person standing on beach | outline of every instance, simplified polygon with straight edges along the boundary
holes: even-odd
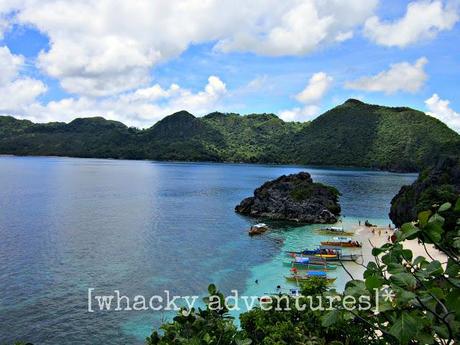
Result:
[[[359,220],[359,226],[361,226],[361,220]]]

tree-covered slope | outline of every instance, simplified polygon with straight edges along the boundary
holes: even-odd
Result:
[[[226,114],[215,112],[200,119],[214,128],[217,132],[221,133],[225,144],[218,148],[220,155],[229,161],[242,162],[291,163],[296,160],[285,152],[285,148],[292,145],[292,141],[295,134],[308,125],[308,123],[289,122],[285,122],[273,114],[253,114],[245,116],[241,116],[238,114]]]
[[[14,119],[10,117],[0,117],[0,152],[4,154],[31,155],[45,155],[110,158],[143,158],[136,144],[139,134],[139,130],[131,129],[119,122],[107,120],[100,117],[88,118],[78,118],[67,124],[58,122],[43,124],[37,124],[27,121]]]
[[[77,119],[67,124],[58,122],[45,124],[35,124],[26,120],[19,120],[6,116],[0,116],[0,154],[37,155],[166,160],[283,163],[341,166],[353,166],[405,171],[417,171],[431,164],[440,152],[456,155],[460,153],[460,136],[440,121],[421,112],[408,108],[393,108],[366,104],[356,100],[349,100],[343,104],[330,110],[313,121],[304,123],[285,122],[272,114],[256,114],[246,115],[214,113],[198,118],[184,110],[166,117],[147,130],[132,129],[119,122],[106,120],[100,117]]]
[[[355,100],[349,100],[343,104],[330,110],[316,119],[298,134],[295,141],[297,146],[293,148],[292,154],[298,154],[299,162],[306,164],[356,166],[403,171],[415,171],[432,163],[434,158],[442,152],[456,154],[460,153],[460,136],[440,121],[421,112],[409,108],[401,107],[394,108],[368,104]]]
[[[222,134],[210,125],[200,119],[185,111],[181,111],[166,117],[141,134],[141,143],[145,150],[147,158],[159,160],[200,161],[219,161],[223,160],[219,152],[218,148],[225,147],[226,144]]]

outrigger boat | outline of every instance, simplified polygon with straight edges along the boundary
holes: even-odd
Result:
[[[342,227],[324,227],[326,228],[321,228],[320,231],[325,232],[332,234],[350,235],[352,235],[355,233],[351,232],[344,231],[344,228]]]
[[[249,229],[248,233],[250,236],[257,235],[261,234],[267,231],[270,228],[264,223],[259,223],[254,225]]]
[[[294,274],[290,276],[285,276],[285,279],[289,281],[299,282],[300,281],[307,281],[315,277],[319,278],[324,279],[326,280],[328,284],[332,284],[336,279],[337,278],[328,278],[326,272],[318,271],[306,271],[308,272],[304,275]]]
[[[298,269],[325,270],[334,270],[338,267],[336,265],[328,264],[324,261],[313,261],[308,258],[302,257],[297,257],[293,259],[295,260],[289,261],[284,261],[283,263],[285,266],[289,266],[294,267]]]
[[[338,250],[334,248],[320,247],[320,248],[312,250],[306,249],[302,251],[288,251],[287,254],[292,257],[302,255],[324,255],[329,254],[336,255],[338,254]]]
[[[363,255],[357,254],[340,254],[332,257],[322,256],[303,256],[312,259],[322,258],[323,259],[328,262],[331,261],[357,261]]]
[[[360,242],[356,241],[350,241],[339,241],[335,242],[331,241],[325,241],[321,242],[321,245],[327,246],[338,247],[355,248],[359,248],[363,246],[362,245]]]

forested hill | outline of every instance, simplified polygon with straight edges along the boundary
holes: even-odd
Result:
[[[338,166],[353,166],[402,171],[416,171],[431,164],[440,153],[458,155],[460,151],[460,136],[440,121],[421,112],[408,108],[393,108],[366,104],[356,100],[349,100],[343,104],[330,110],[311,122],[299,123],[283,121],[273,114],[256,114],[246,115],[214,113],[198,118],[187,112],[182,111],[166,117],[150,128],[142,130],[130,128],[119,122],[106,120],[100,117],[76,119],[67,124],[59,122],[39,124],[0,115],[0,154],[33,155],[47,155],[85,157],[190,161],[214,161],[303,164]]]
[[[297,134],[295,140],[296,145],[291,154],[296,155],[299,162],[321,165],[330,165],[341,164],[399,171],[416,171],[423,167],[433,164],[441,153],[448,155],[460,155],[460,135],[453,131],[440,121],[419,111],[405,107],[389,107],[367,104],[356,100],[350,99],[343,104],[332,109],[315,119],[312,123]]]

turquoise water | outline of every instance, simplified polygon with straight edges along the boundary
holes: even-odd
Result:
[[[0,343],[23,339],[39,344],[95,344],[109,341],[119,344],[142,344],[145,337],[171,314],[151,311],[87,312],[87,288],[94,288],[97,294],[110,294],[116,289],[128,296],[143,295],[162,295],[165,288],[178,295],[203,295],[210,281],[227,293],[234,289],[247,294],[261,294],[273,291],[278,284],[285,285],[283,276],[288,270],[280,264],[284,250],[316,246],[322,236],[311,226],[296,228],[274,226],[274,230],[262,236],[250,238],[245,231],[255,221],[235,214],[233,208],[241,199],[252,194],[252,190],[268,179],[305,170],[317,181],[335,186],[342,192],[341,202],[345,226],[356,225],[358,219],[368,219],[380,225],[388,225],[389,201],[402,185],[412,183],[416,175],[352,170],[318,169],[305,167],[229,164],[185,163],[34,157],[0,157]],[[337,289],[348,279],[343,272],[337,271]]]

